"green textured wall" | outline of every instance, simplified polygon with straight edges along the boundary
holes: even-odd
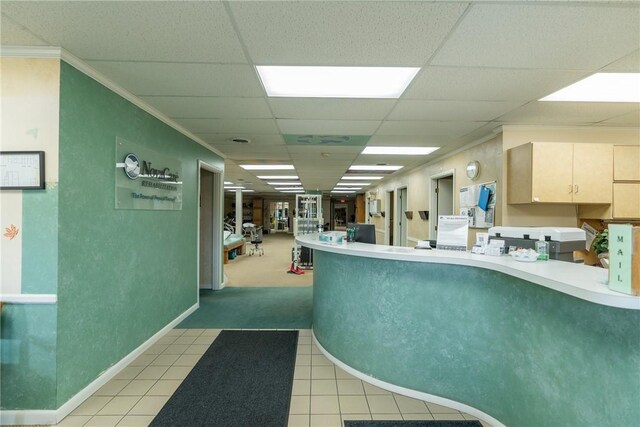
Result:
[[[2,401],[2,409],[56,409],[56,305],[39,305],[5,304],[2,310],[2,320],[0,324],[0,334],[2,338],[1,354],[2,366],[2,378],[0,390]]]
[[[58,344],[57,353],[58,389],[57,404],[61,405],[92,381],[102,372],[117,362],[197,301],[197,195],[198,159],[222,168],[223,160],[67,64],[61,64],[59,222]],[[115,150],[116,136],[179,159],[183,167],[183,207],[181,211],[115,210]]]
[[[387,382],[461,402],[481,410],[509,426],[637,426],[640,419],[640,371],[640,312],[608,307],[588,302],[494,271],[462,266],[382,260],[314,251],[314,332],[318,340],[331,354],[359,371]]]

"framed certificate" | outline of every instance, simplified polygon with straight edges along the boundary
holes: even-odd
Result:
[[[0,190],[14,190],[45,189],[45,180],[44,151],[0,151]]]

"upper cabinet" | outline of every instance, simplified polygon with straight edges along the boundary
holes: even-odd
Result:
[[[640,218],[640,146],[614,146],[614,173],[613,196],[613,210],[612,215],[614,219],[636,219]]]
[[[640,181],[640,145],[632,146],[618,145],[614,147],[614,181]]]
[[[608,204],[612,203],[613,161],[613,144],[595,144],[532,142],[507,150],[507,200],[508,204],[543,203]]]

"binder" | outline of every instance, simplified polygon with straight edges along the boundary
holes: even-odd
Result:
[[[489,201],[491,193],[491,190],[487,187],[483,185],[482,187],[481,185],[479,192],[478,207],[484,211],[486,212],[488,208]]]

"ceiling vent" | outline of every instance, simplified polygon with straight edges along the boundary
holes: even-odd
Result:
[[[246,144],[250,143],[250,140],[245,138],[241,138],[237,137],[239,138],[231,138],[230,141],[235,143],[242,144]]]

